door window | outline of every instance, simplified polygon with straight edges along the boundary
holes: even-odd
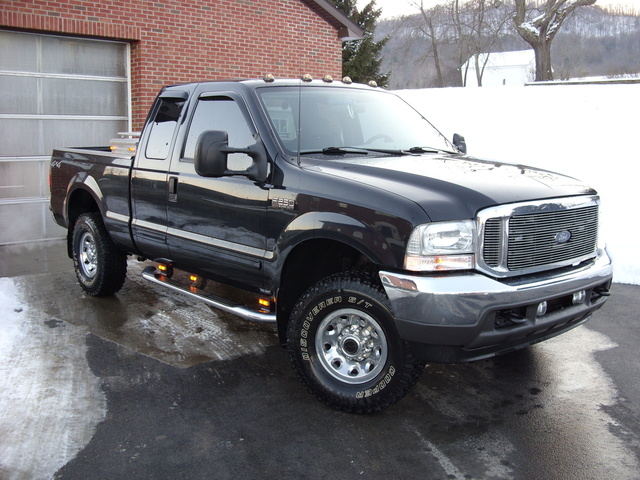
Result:
[[[228,132],[228,143],[230,147],[245,148],[256,142],[254,136],[244,115],[237,102],[228,97],[216,97],[209,99],[201,99],[196,107],[186,140],[182,161],[193,162],[197,140],[203,132],[213,130],[221,130]],[[250,167],[252,163],[252,158],[245,154],[233,153],[228,156],[228,168],[232,170],[244,170]]]
[[[149,124],[150,132],[145,154],[147,158],[154,159],[163,160],[168,157],[174,133],[185,101],[180,99],[167,98],[165,99],[160,99],[157,111],[155,115],[154,121]]]

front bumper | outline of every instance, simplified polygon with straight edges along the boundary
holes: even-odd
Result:
[[[417,354],[426,361],[446,363],[477,360],[512,351],[555,336],[587,321],[593,312],[603,305],[608,295],[612,277],[612,264],[604,248],[597,258],[579,267],[512,279],[495,279],[476,272],[454,273],[422,276],[380,271],[380,278],[392,305],[399,334],[402,338],[415,344]],[[587,294],[583,302],[573,302],[573,294],[583,291]],[[547,313],[539,316],[538,305],[545,300],[548,305]]]

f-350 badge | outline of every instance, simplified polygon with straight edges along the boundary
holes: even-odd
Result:
[[[291,199],[279,198],[272,198],[271,200],[271,204],[272,208],[276,208],[290,210],[294,210],[295,208],[295,200]]]

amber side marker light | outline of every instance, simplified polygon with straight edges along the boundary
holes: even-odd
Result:
[[[168,278],[171,278],[173,274],[173,268],[171,265],[163,264],[158,264],[157,269],[160,273],[160,274],[164,275]]]
[[[196,292],[200,289],[204,289],[204,286],[205,288],[207,282],[206,278],[200,276],[195,274],[189,274],[189,279],[191,283],[190,288],[191,291]]]
[[[271,312],[272,304],[271,300],[263,298],[257,299],[260,306],[260,311],[264,313],[266,313]]]
[[[121,147],[117,145],[111,145],[110,148],[111,152],[117,152]],[[136,146],[130,146],[125,149],[129,152],[135,153],[136,151]]]

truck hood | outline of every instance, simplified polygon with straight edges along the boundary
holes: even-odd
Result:
[[[366,158],[336,158],[316,164],[322,172],[369,185],[375,188],[394,193],[420,205],[433,222],[455,219],[474,218],[479,210],[491,206],[508,203],[587,194],[596,194],[594,190],[573,178],[548,171],[520,165],[488,161],[460,155],[428,154]]]

